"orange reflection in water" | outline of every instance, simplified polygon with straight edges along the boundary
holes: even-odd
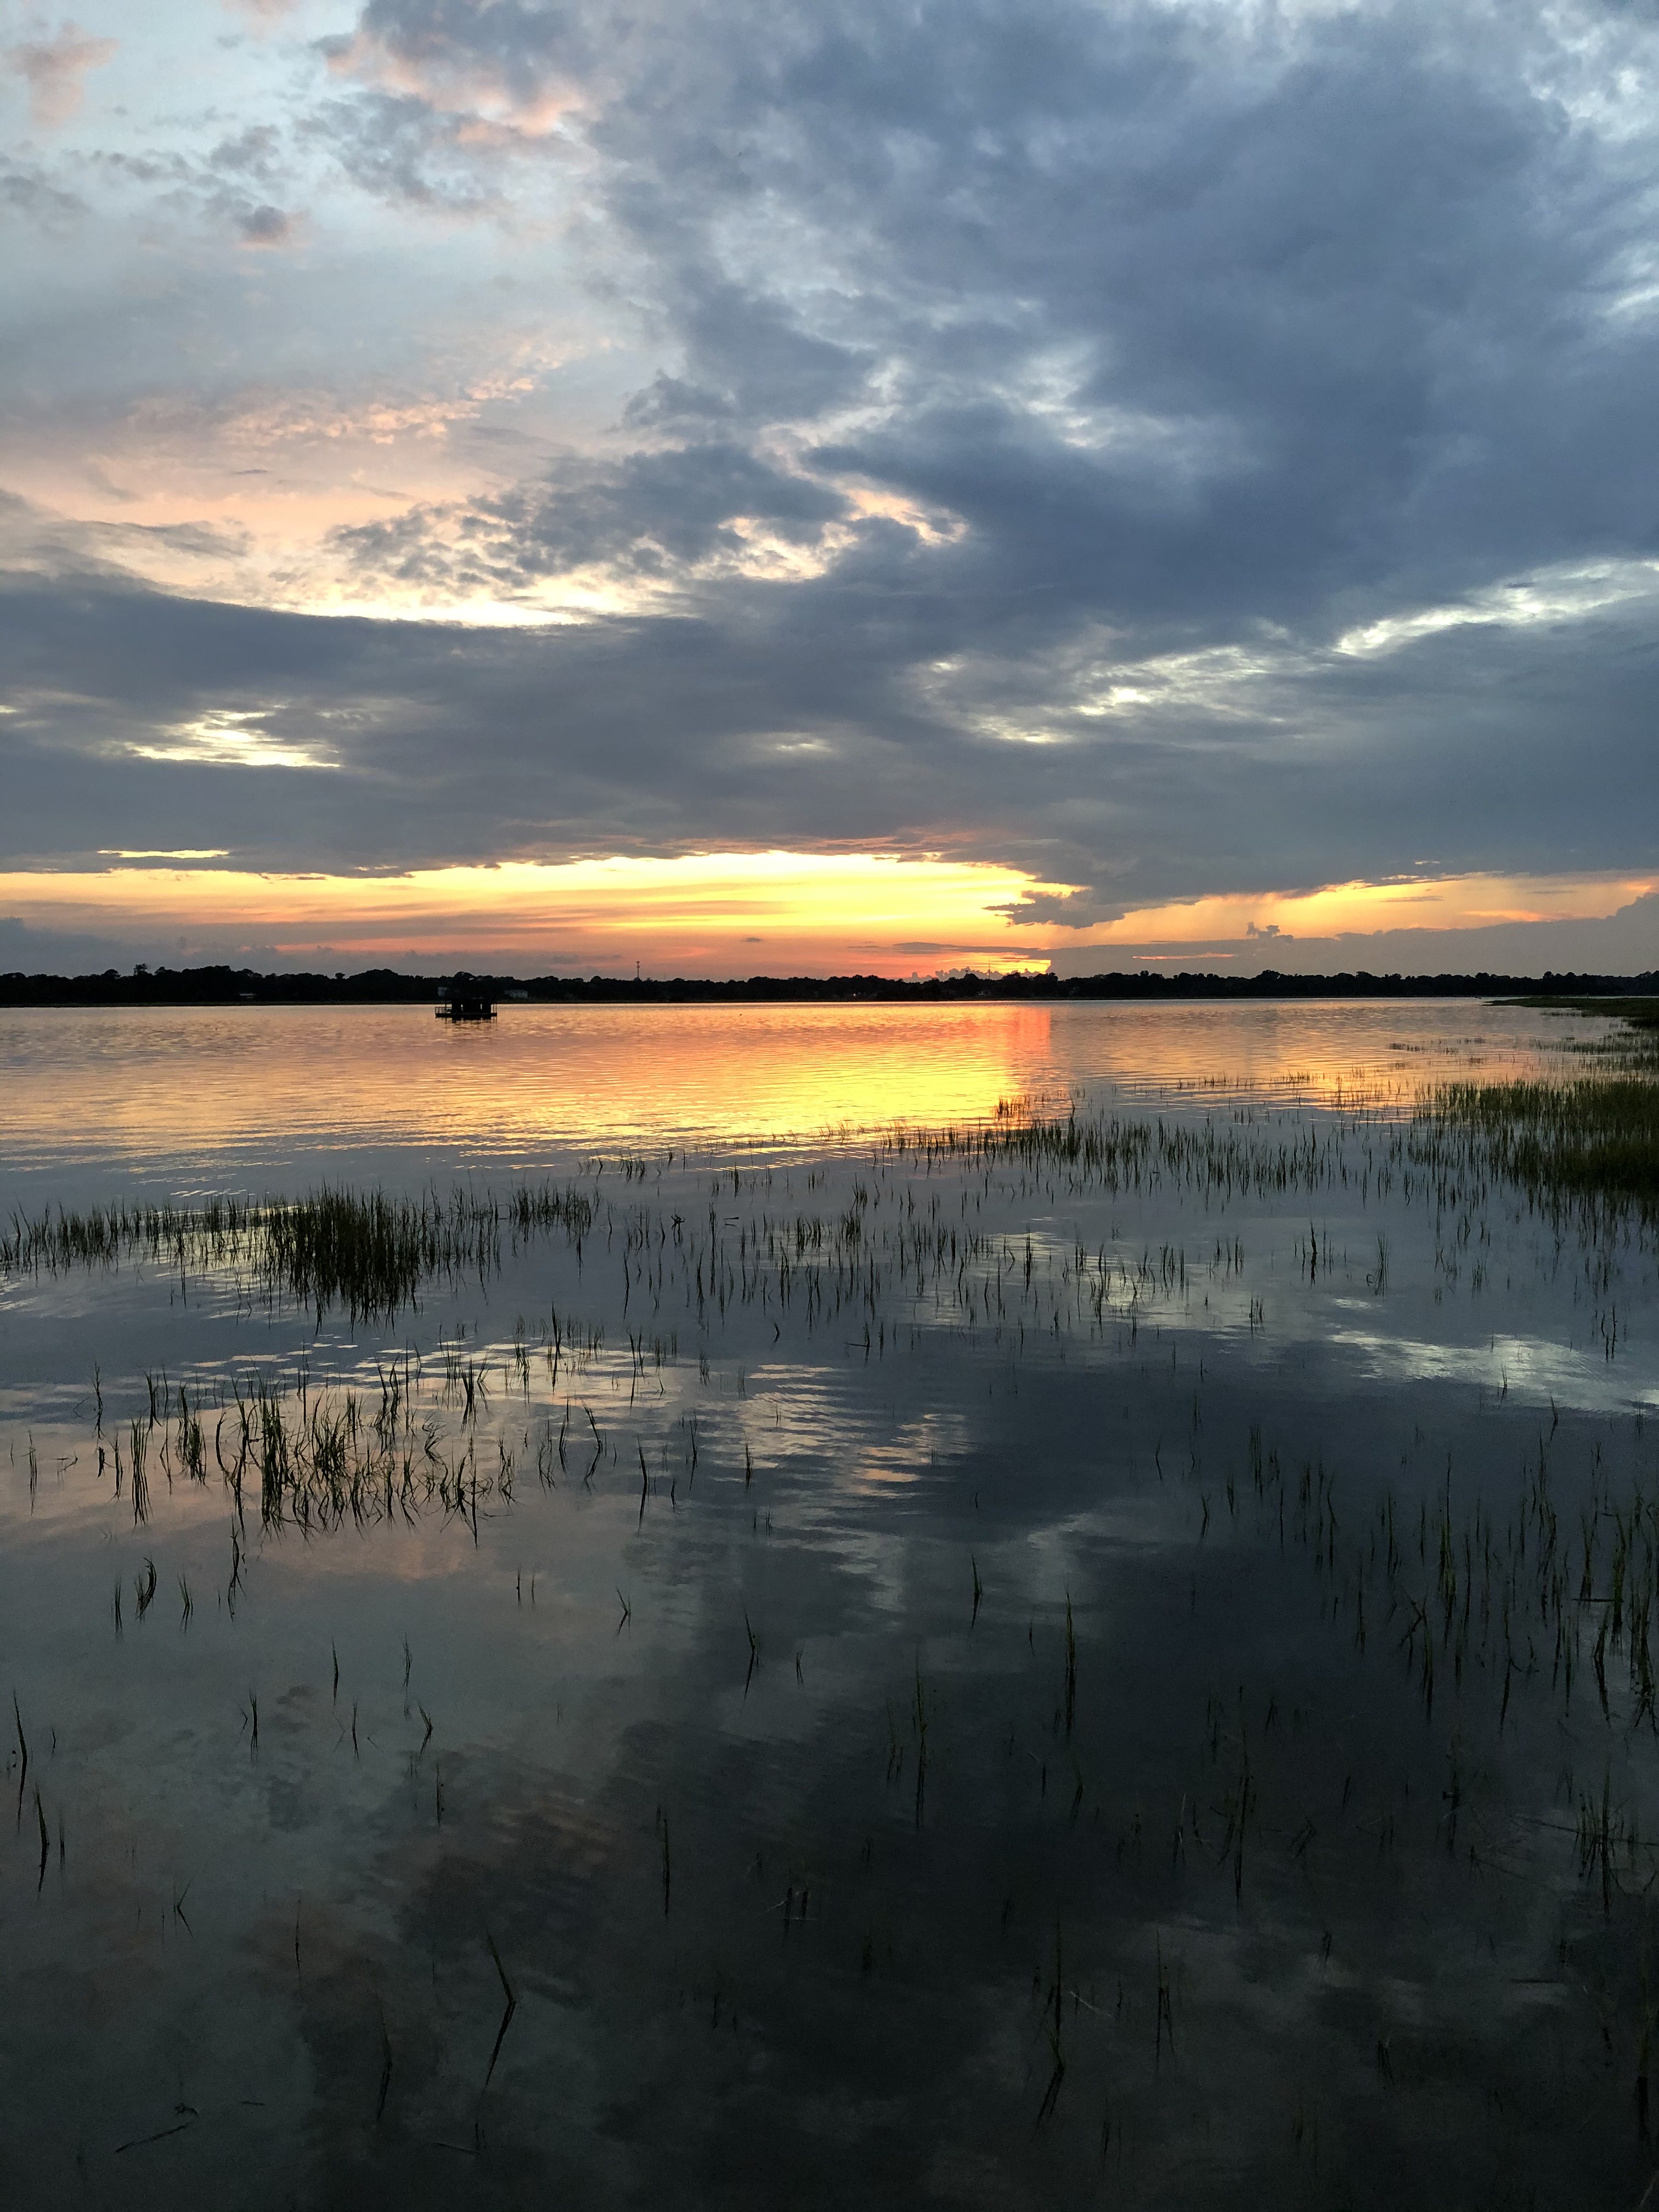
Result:
[[[842,1126],[979,1118],[1049,1066],[1051,1010],[1010,1006],[929,1010],[865,1006],[711,1008],[554,1007],[507,1004],[488,1025],[440,1024],[428,1007],[57,1012],[0,1017],[0,1070],[7,1092],[7,1166],[14,1174],[100,1159],[157,1167],[175,1160],[195,1187],[273,1178],[303,1159],[309,1175],[346,1172],[345,1155],[398,1154],[400,1173],[423,1161],[434,1174],[466,1167],[513,1169],[562,1152],[726,1141],[755,1134],[815,1139]]]
[[[1237,1103],[1408,1105],[1426,1083],[1539,1070],[1541,1048],[1584,1039],[1602,1025],[1463,1001],[1408,1004],[1093,1006],[572,1007],[507,1004],[495,1022],[474,1027],[436,1022],[427,1007],[54,1012],[0,1014],[0,1081],[6,1103],[5,1182],[46,1178],[54,1195],[106,1189],[126,1174],[185,1189],[292,1188],[327,1176],[446,1177],[456,1172],[502,1172],[625,1147],[715,1146],[756,1136],[811,1143],[835,1130],[978,1121],[1017,1096],[1059,1112],[1074,1093],[1109,1111],[1189,1110]]]

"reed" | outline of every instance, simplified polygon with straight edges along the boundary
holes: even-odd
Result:
[[[493,1937],[486,1928],[485,1938],[501,1983],[505,1999],[505,2005],[483,2087],[487,2089],[493,2075],[507,2032],[517,2008],[517,1998]]]
[[[1494,1085],[1450,1085],[1434,1093],[1427,1117],[1432,1127],[1477,1144],[1492,1169],[1541,1203],[1554,1206],[1634,1205],[1647,1214],[1659,1206],[1659,1084],[1639,1076],[1589,1077],[1562,1084],[1522,1082]]]
[[[15,1690],[14,1690],[12,1701],[20,1759],[17,1808],[17,1826],[21,1826],[25,1788],[27,1784],[29,1762],[28,1747],[21,1717],[21,1708]]]
[[[27,1217],[15,1212],[0,1235],[0,1274],[25,1275],[147,1261],[181,1273],[243,1269],[265,1297],[286,1298],[321,1315],[337,1306],[356,1320],[392,1319],[429,1281],[484,1278],[501,1262],[503,1232],[516,1243],[561,1232],[579,1254],[594,1224],[594,1203],[585,1193],[544,1183],[520,1185],[502,1200],[457,1189],[446,1200],[431,1192],[417,1199],[325,1187],[297,1200],[216,1198],[197,1207],[113,1205]]]

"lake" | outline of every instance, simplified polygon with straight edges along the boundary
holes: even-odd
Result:
[[[1655,1597],[1659,1595],[1659,1286],[1642,1220],[1547,1206],[1416,1110],[1436,1085],[1563,1079],[1612,1024],[1463,1000],[1214,1006],[507,1007],[475,1028],[410,1008],[0,1013],[0,1689],[7,1711],[0,2197],[15,2204],[633,2205],[1634,2206],[1654,2172]]]
[[[1064,1108],[1075,1091],[1097,1103],[1171,1108],[1193,1101],[1334,1105],[1356,1094],[1401,1109],[1424,1083],[1481,1069],[1492,1075],[1530,1069],[1559,1038],[1560,1019],[1531,1010],[1453,1001],[1178,1006],[1150,1010],[1117,1006],[503,1006],[495,1024],[439,1024],[421,1007],[0,1012],[0,1079],[5,1100],[0,1205],[106,1196],[117,1187],[179,1196],[338,1173],[397,1177],[511,1173],[623,1146],[812,1144],[848,1127],[939,1126],[992,1115],[999,1100],[1025,1097]]]

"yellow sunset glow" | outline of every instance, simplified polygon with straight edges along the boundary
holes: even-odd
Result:
[[[1008,867],[925,857],[772,852],[644,859],[619,856],[552,865],[523,861],[419,870],[391,876],[261,874],[216,867],[131,866],[71,872],[0,874],[0,907],[28,922],[64,930],[140,925],[194,939],[229,932],[290,954],[321,949],[355,957],[392,960],[428,943],[522,960],[649,960],[655,968],[717,959],[747,973],[794,963],[909,969],[921,958],[994,968],[1042,957],[1049,932],[1033,925],[1012,927],[998,910],[1034,893],[1064,891]]]
[[[1112,923],[1083,932],[1067,943],[1203,945],[1245,939],[1271,933],[1291,938],[1321,938],[1396,930],[1473,928],[1492,924],[1601,918],[1659,886],[1659,878],[1468,876],[1437,879],[1410,878],[1382,883],[1351,882],[1304,892],[1248,896],[1222,895],[1131,911]]]
[[[989,970],[1047,963],[1050,954],[1098,948],[1106,966],[1127,957],[1178,959],[1231,945],[1230,959],[1271,963],[1273,942],[1602,917],[1659,886],[1656,878],[1476,877],[1336,884],[1310,892],[1215,896],[1131,910],[1117,919],[1074,930],[1021,912],[1033,900],[1039,916],[1072,888],[999,865],[886,854],[729,853],[442,866],[384,875],[258,872],[210,864],[226,856],[206,850],[99,855],[120,865],[74,871],[0,873],[0,909],[35,927],[77,931],[141,930],[173,940],[182,958],[222,957],[241,945],[291,957],[325,954],[368,963],[425,956],[611,970],[640,961],[653,973],[908,972],[965,965]],[[1363,945],[1343,959],[1365,965]],[[226,745],[246,736],[221,732]]]

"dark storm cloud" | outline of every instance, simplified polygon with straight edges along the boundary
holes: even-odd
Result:
[[[1647,422],[1653,350],[1644,316],[1621,331],[1606,318],[1612,262],[1638,245],[1651,211],[1644,167],[1632,173],[1491,57],[1425,51],[1423,18],[1339,18],[1300,33],[1293,58],[1261,54],[1167,10],[951,9],[776,41],[760,35],[727,78],[699,72],[708,102],[623,105],[608,126],[626,161],[617,201],[635,234],[668,264],[694,380],[746,396],[751,410],[803,411],[793,391],[750,392],[749,349],[710,241],[722,222],[807,224],[848,295],[834,319],[881,359],[901,392],[867,429],[813,456],[962,515],[991,581],[1012,601],[1041,586],[1078,611],[1142,629],[1194,620],[1207,632],[1263,620],[1319,625],[1344,590],[1386,602],[1454,590],[1535,562],[1653,542],[1656,479]],[[1046,406],[1031,404],[1044,365],[1058,386]],[[746,289],[785,275],[763,263]]]
[[[1451,4],[1316,10],[1139,5],[538,8],[507,0],[375,0],[331,51],[334,91],[308,126],[361,183],[404,204],[483,208],[527,159],[563,163],[579,137],[592,278],[630,300],[663,365],[617,404],[611,442],[476,501],[421,507],[336,541],[363,577],[514,595],[538,580],[591,569],[669,593],[663,612],[538,635],[308,622],[89,592],[78,622],[28,611],[14,658],[25,713],[0,725],[30,849],[57,849],[87,794],[74,759],[95,751],[106,800],[289,863],[737,843],[942,842],[1089,888],[1044,913],[1063,929],[1152,898],[1438,868],[1638,868],[1655,860],[1654,673],[1659,451],[1655,437],[1653,12]],[[343,764],[329,774],[136,759],[144,731],[229,710],[259,712]],[[1440,608],[1449,626],[1377,629]]]
[[[1281,886],[1310,881],[1303,855],[1320,854],[1327,880],[1373,872],[1380,852],[1440,867],[1641,867],[1659,800],[1659,759],[1650,741],[1655,653],[1650,635],[1610,618],[1577,635],[1577,659],[1541,639],[1493,685],[1488,643],[1471,629],[1420,642],[1370,698],[1349,668],[1298,673],[1236,726],[1176,706],[1151,728],[1031,746],[977,735],[915,691],[906,672],[934,607],[893,593],[883,626],[864,593],[839,599],[830,586],[751,591],[741,620],[643,619],[508,632],[276,615],[196,605],[116,588],[13,592],[0,599],[0,638],[17,711],[0,719],[8,851],[14,858],[179,842],[230,847],[238,864],[293,868],[705,847],[935,842],[1098,889],[1075,904],[1036,909],[1065,931],[1169,892],[1261,880],[1264,849]],[[328,764],[312,768],[211,761],[211,719],[228,715],[272,751]],[[1280,736],[1286,703],[1322,727],[1316,773]]]
[[[461,548],[453,559],[432,549],[431,517],[418,514],[395,522],[342,530],[335,540],[367,567],[424,581],[461,562],[505,586],[531,576],[556,574],[596,562],[633,575],[670,574],[722,550],[735,553],[742,547],[733,526],[739,520],[763,521],[782,538],[811,539],[824,523],[842,514],[846,501],[818,483],[770,466],[739,447],[707,443],[634,456],[614,466],[577,462],[562,470],[555,485],[521,489],[460,516]]]

